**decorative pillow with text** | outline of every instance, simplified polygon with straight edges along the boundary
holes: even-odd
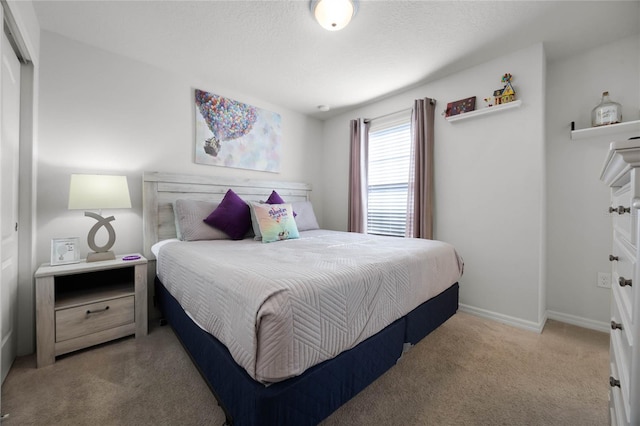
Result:
[[[293,214],[293,210],[291,204],[273,204],[251,203],[251,208],[253,211],[253,217],[257,224],[261,234],[263,243],[266,243],[289,239],[295,239],[299,238],[299,234]]]

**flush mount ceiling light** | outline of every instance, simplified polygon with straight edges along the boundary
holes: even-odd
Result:
[[[310,7],[313,14],[320,25],[324,28],[330,31],[337,31],[342,29],[347,26],[357,11],[358,5],[358,0],[311,0]]]

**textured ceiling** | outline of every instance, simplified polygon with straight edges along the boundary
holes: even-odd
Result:
[[[364,0],[360,2],[359,11],[347,28],[336,32],[326,31],[313,20],[308,1],[163,1],[35,0],[34,5],[42,29],[53,32],[181,74],[220,83],[224,87],[322,119],[344,110],[469,67],[538,42],[544,42],[549,60],[636,34],[640,35],[640,1],[384,1]],[[331,112],[318,112],[317,105],[331,105]]]

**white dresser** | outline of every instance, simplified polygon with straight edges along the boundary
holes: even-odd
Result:
[[[611,424],[640,426],[640,288],[640,270],[637,266],[640,262],[640,140],[612,142],[600,179],[611,188],[611,205],[608,210],[613,220],[613,243],[612,252],[609,258],[612,264],[611,323],[610,352],[610,382],[609,405]]]

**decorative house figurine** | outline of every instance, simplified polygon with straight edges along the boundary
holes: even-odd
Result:
[[[516,93],[511,83],[512,77],[511,73],[506,73],[502,76],[501,81],[505,84],[503,88],[495,91],[493,95],[495,99],[495,105],[499,105],[514,101]]]

